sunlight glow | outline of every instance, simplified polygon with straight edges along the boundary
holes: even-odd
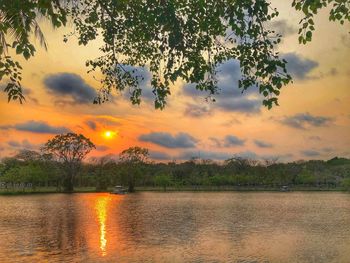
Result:
[[[108,131],[104,131],[103,136],[105,139],[110,139],[114,138],[117,134],[116,132],[107,130]]]
[[[106,251],[107,242],[106,235],[106,225],[107,211],[107,207],[109,200],[109,198],[107,197],[102,197],[98,199],[95,207],[97,212],[98,219],[100,226],[100,247],[102,254],[102,256],[105,256],[107,254]]]

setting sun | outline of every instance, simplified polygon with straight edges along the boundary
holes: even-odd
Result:
[[[103,133],[103,137],[107,139],[112,139],[110,138],[116,137],[114,136],[118,133],[111,131],[106,131]]]

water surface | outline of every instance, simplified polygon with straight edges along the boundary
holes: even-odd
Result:
[[[350,195],[343,193],[236,193],[230,192],[210,193],[151,193],[145,192],[123,196],[106,194],[56,194],[21,196],[0,196],[0,262],[229,262],[345,262],[350,262]]]

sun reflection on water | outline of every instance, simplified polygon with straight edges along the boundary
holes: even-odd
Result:
[[[96,206],[95,206],[100,227],[100,237],[99,239],[100,243],[100,247],[102,255],[103,256],[107,255],[106,246],[107,248],[106,228],[107,208],[109,202],[109,198],[107,197],[101,197],[97,199]]]

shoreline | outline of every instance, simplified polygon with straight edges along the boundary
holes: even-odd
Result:
[[[273,187],[212,187],[167,187],[165,191],[163,187],[136,187],[135,192],[160,192],[164,193],[177,192],[277,192],[281,193],[298,192],[342,192],[346,193],[350,191],[341,187],[331,188],[309,187],[302,187],[292,187],[287,191],[283,191],[279,188]],[[30,190],[25,191],[21,190],[16,191],[10,190],[6,190],[0,189],[0,196],[10,196],[27,195],[50,194],[67,194],[90,193],[110,193],[112,190],[112,188],[108,189],[105,191],[97,191],[92,187],[83,187],[77,188],[71,193],[64,192],[62,191],[58,191],[54,188],[48,188],[39,188],[34,191]]]

